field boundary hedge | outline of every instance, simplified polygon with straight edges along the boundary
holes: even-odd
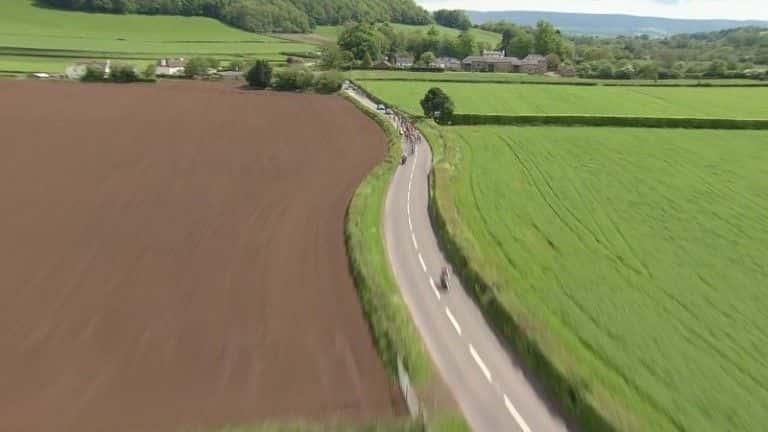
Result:
[[[528,115],[472,114],[454,114],[451,125],[531,125],[540,126],[544,125],[561,126],[592,126],[664,128],[703,129],[731,129],[768,130],[768,119],[705,118],[693,117],[657,117],[635,116],[597,115]]]
[[[568,86],[579,86],[596,87],[600,86],[611,87],[646,87],[677,88],[722,87],[720,88],[768,87],[768,82],[762,81],[756,81],[753,83],[714,83],[710,82],[688,83],[663,83],[665,82],[651,83],[642,82],[636,83],[632,83],[632,81],[608,82],[582,81],[555,81],[533,80],[519,80],[521,81],[495,79],[489,80],[479,80],[467,78],[451,79],[431,79],[423,80],[399,77],[364,77],[357,80],[364,81],[420,82],[449,83],[483,84],[537,85]]]
[[[345,236],[350,270],[354,281],[379,354],[393,379],[398,379],[397,360],[400,357],[420,398],[435,377],[433,365],[410,314],[409,310],[395,281],[386,252],[382,221],[386,197],[391,181],[399,165],[400,146],[401,138],[393,125],[379,114],[372,111],[351,96],[342,95],[380,127],[385,134],[388,144],[387,157],[368,174],[356,191],[348,206],[345,218]],[[424,426],[428,430],[452,432],[470,432],[469,428],[462,414],[453,409],[430,413]]]
[[[604,432],[620,431],[619,425],[634,424],[633,420],[619,413],[622,418],[606,415],[601,409],[608,408],[592,402],[589,391],[578,380],[559,368],[556,363],[542,350],[539,344],[529,333],[525,325],[518,320],[500,301],[493,286],[487,282],[475,267],[454,237],[451,227],[446,216],[446,209],[452,205],[451,199],[441,194],[440,190],[445,190],[451,168],[446,164],[435,164],[429,176],[428,205],[428,212],[440,247],[464,286],[495,330],[519,356],[540,381],[549,394],[561,409],[564,415],[574,421],[585,431]],[[616,413],[616,407],[609,407],[609,412]],[[422,123],[419,127],[423,133],[426,126]],[[430,146],[434,149],[434,144],[429,139]]]

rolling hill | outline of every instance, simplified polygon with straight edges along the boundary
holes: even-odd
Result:
[[[571,34],[585,34],[606,36],[646,34],[650,36],[665,36],[682,33],[693,33],[717,31],[731,28],[751,26],[760,27],[768,27],[768,21],[705,20],[677,19],[623,15],[571,13],[533,11],[494,11],[490,12],[466,11],[473,24],[482,24],[487,22],[504,20],[523,25],[535,25],[537,21],[544,20],[549,21],[564,32]]]

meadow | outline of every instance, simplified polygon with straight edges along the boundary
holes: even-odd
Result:
[[[242,31],[225,25],[213,19],[193,17],[129,15],[119,15],[64,11],[34,6],[32,0],[4,0],[0,6],[0,70],[56,72],[63,72],[60,66],[62,62],[70,63],[74,60],[108,58],[151,60],[161,56],[178,56],[209,55],[225,60],[241,57],[257,57],[275,61],[285,60],[287,53],[317,51],[315,46]]]
[[[768,96],[768,87],[747,88],[709,87],[640,87],[576,86],[561,85],[551,86],[530,84],[458,83],[418,81],[374,81],[358,80],[361,85],[376,96],[387,102],[415,115],[423,115],[419,102],[431,87],[440,87],[454,100],[456,113],[497,114],[578,114],[601,115],[669,116],[744,118],[768,118],[768,105],[763,102]]]
[[[526,128],[486,127],[439,127],[428,134],[438,158],[435,170],[437,203],[448,222],[448,230],[476,270],[485,277],[500,301],[550,359],[586,392],[588,399],[623,430],[686,431],[767,430],[768,370],[768,317],[764,289],[768,284],[768,138],[767,133],[746,131],[586,128]]]

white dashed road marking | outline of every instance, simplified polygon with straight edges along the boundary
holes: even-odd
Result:
[[[457,321],[453,315],[448,307],[446,307],[445,310],[447,316],[458,334],[461,335],[462,333],[461,328]]]
[[[422,268],[424,272],[427,272],[427,269],[425,263],[421,254],[419,252],[418,257],[418,258],[420,262]]]
[[[487,367],[472,345],[473,344],[469,344],[469,349],[472,356],[475,361],[476,362],[488,381],[492,382],[491,374]]]
[[[418,245],[415,236],[415,235],[412,231],[411,235],[412,241],[415,249],[418,250]]]
[[[504,394],[504,402],[508,410],[523,432],[531,432],[531,430],[527,424],[519,413],[510,401],[506,394]]]
[[[438,300],[442,297],[441,296],[439,292],[433,279],[430,277],[429,281],[432,289]]]

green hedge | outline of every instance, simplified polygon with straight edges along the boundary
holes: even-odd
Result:
[[[451,124],[456,125],[548,125],[571,126],[600,126],[623,127],[670,128],[701,129],[747,129],[764,130],[768,129],[768,119],[738,119],[716,118],[674,117],[646,117],[624,116],[588,115],[509,115],[487,114],[454,114]]]
[[[436,164],[430,174],[429,203],[429,215],[441,249],[464,286],[477,303],[486,318],[493,326],[498,333],[520,357],[540,381],[550,395],[559,405],[564,415],[576,422],[585,431],[595,432],[620,430],[615,424],[625,424],[632,421],[625,418],[615,419],[603,414],[606,408],[615,413],[615,407],[595,406],[589,395],[589,390],[566,372],[560,369],[542,350],[538,343],[531,337],[512,312],[505,308],[497,296],[495,290],[475,268],[452,234],[457,228],[458,219],[448,223],[445,212],[451,212],[452,199],[442,191],[447,190],[451,168],[448,148],[435,148],[435,141],[443,141],[425,122],[421,122],[419,127],[435,150],[433,154],[442,156],[450,162]]]
[[[400,146],[400,137],[394,126],[381,116],[364,107],[356,100],[345,95],[346,98],[377,123],[385,133],[389,144],[389,150],[386,159],[373,170],[358,188],[347,210],[345,229],[351,271],[357,287],[365,313],[370,324],[379,353],[393,376],[397,376],[397,355],[401,356],[414,384],[418,387],[429,379],[432,372],[430,362],[420,338],[411,319],[409,310],[401,295],[390,266],[385,247],[382,222],[386,194],[392,178],[399,164]]]

